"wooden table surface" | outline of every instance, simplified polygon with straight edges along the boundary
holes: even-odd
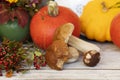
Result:
[[[69,64],[65,64],[64,66],[64,70],[60,71],[53,70],[48,67],[44,67],[40,69],[42,70],[31,70],[24,74],[17,74],[17,73],[11,78],[6,78],[5,76],[1,77],[0,76],[0,80],[95,80],[93,79],[98,80],[120,80],[120,61],[119,63],[120,59],[120,48],[116,47],[114,44],[110,43],[100,43],[92,41],[89,41],[97,45],[101,48],[101,59],[98,65],[94,67],[89,67],[85,66],[82,60],[82,55],[77,62]]]

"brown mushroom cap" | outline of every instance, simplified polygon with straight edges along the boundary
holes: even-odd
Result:
[[[54,39],[55,40],[64,40],[66,44],[68,41],[70,36],[71,36],[74,29],[74,25],[71,23],[67,23],[57,28],[55,32]]]
[[[83,60],[84,64],[91,67],[95,66],[99,63],[100,59],[100,53],[95,50],[91,50],[87,52],[84,54]]]
[[[63,64],[68,60],[69,56],[68,47],[66,43],[62,40],[57,40],[55,41],[50,45],[46,51],[45,58],[47,63],[49,67],[53,69],[60,70],[63,68]]]

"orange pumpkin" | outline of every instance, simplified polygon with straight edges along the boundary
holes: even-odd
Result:
[[[114,44],[120,48],[120,14],[118,14],[118,15],[114,17],[111,23],[110,34],[112,40]]]
[[[46,6],[42,8],[33,16],[33,17],[31,21],[30,28],[30,33],[33,41],[39,48],[46,49],[52,42],[55,30],[56,30],[56,28],[64,24],[69,22],[74,24],[75,28],[73,34],[74,35],[78,37],[79,37],[80,33],[80,29],[79,18],[73,11],[65,7],[59,6],[58,5],[59,11],[57,16],[50,16],[48,13],[48,7]]]

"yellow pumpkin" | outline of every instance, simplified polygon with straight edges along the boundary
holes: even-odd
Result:
[[[111,41],[110,32],[110,27],[112,19],[119,13],[120,13],[120,8],[118,8],[120,5],[120,0],[93,0],[91,1],[84,7],[82,15],[80,17],[81,28],[82,34],[83,32],[88,39],[92,39],[102,42],[107,41]]]

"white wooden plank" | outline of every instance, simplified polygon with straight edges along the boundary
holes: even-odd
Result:
[[[90,80],[97,79],[102,80],[100,79],[109,80],[120,80],[120,61],[119,63],[120,59],[120,48],[116,47],[114,44],[110,43],[100,43],[92,42],[98,45],[101,49],[101,60],[99,64],[95,67],[88,67],[84,65],[82,61],[82,57],[80,57],[79,61],[78,61],[75,63],[69,64],[65,64],[64,69],[65,70],[59,71],[52,70],[48,67],[45,67],[40,70],[32,70],[27,73],[23,74],[13,74],[15,75],[11,78],[6,78],[5,76],[1,77],[0,76],[0,80],[27,80],[25,79],[30,80],[28,79],[33,80],[38,80],[42,79],[41,80],[45,79],[50,80],[71,80],[69,79],[76,80],[76,79],[83,80]]]
[[[46,80],[44,79],[51,80],[79,80],[77,79],[82,80],[94,80],[92,79],[101,80],[120,80],[120,70],[65,70],[61,71],[49,70],[30,70],[32,71],[28,71],[30,72],[26,74],[20,74],[16,76],[16,75],[11,78],[0,77],[0,80],[4,80],[2,79],[7,80]]]
[[[101,59],[97,66],[93,67],[89,67],[85,66],[82,60],[82,57],[80,57],[79,61],[75,62],[77,63],[67,64],[65,65],[65,69],[69,69],[73,68],[78,69],[120,69],[120,61],[119,63],[120,59],[120,48],[116,47],[114,44],[110,43],[94,43],[97,44],[101,49],[101,53],[100,51],[101,55]]]

